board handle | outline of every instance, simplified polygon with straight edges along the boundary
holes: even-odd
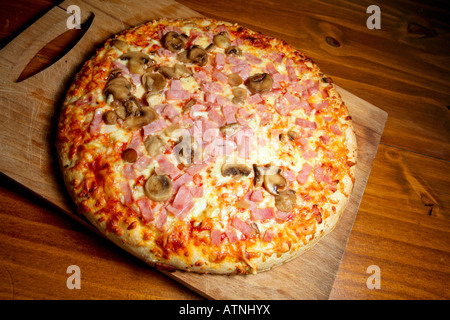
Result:
[[[65,32],[69,30],[67,21],[71,18],[71,14],[61,7],[56,6],[21,33],[0,51],[1,69],[8,72],[3,75],[8,82],[15,83],[19,79],[20,75],[27,66],[30,61],[36,56],[36,54],[50,42]],[[87,14],[80,19],[84,21],[91,16]],[[47,68],[51,68],[55,61]]]

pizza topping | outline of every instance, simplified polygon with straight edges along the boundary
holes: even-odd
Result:
[[[136,160],[138,155],[137,154],[136,150],[132,148],[127,148],[129,149],[124,150],[124,152],[122,152],[122,158],[127,162],[134,163]]]
[[[254,181],[253,182],[255,187],[257,188],[262,186],[263,184],[263,175],[262,168],[259,166],[255,164],[253,164],[254,177]]]
[[[136,112],[134,116],[133,114],[123,122],[123,128],[127,130],[132,130],[139,129],[148,124],[154,121],[158,118],[158,115],[154,109],[150,107],[140,107]]]
[[[122,55],[120,58],[122,60],[126,60],[128,61],[127,65],[130,72],[134,74],[140,74],[140,75],[144,74],[145,70],[144,66],[149,62],[151,62],[151,61],[148,55],[144,53],[136,51],[132,51]]]
[[[226,54],[230,56],[240,56],[242,55],[242,51],[239,47],[235,46],[229,46],[225,51]]]
[[[114,99],[119,100],[125,100],[129,97],[131,90],[131,84],[126,78],[122,76],[118,76],[110,80],[107,84],[105,89],[105,93],[109,94],[108,93],[113,95]]]
[[[243,83],[243,80],[241,76],[237,73],[232,73],[228,75],[228,81],[230,85],[234,87],[238,86]]]
[[[166,81],[162,74],[149,72],[146,72],[142,77],[142,83],[145,88],[150,92],[159,92],[164,89],[166,85]]]
[[[259,73],[249,77],[246,82],[246,85],[249,90],[253,93],[263,93],[268,91],[272,88],[273,80],[272,76],[270,74],[266,73]]]
[[[159,135],[149,135],[146,139],[144,143],[146,150],[147,150],[150,157],[154,157],[161,153],[163,149],[164,145],[164,142]]]
[[[234,88],[233,88],[232,92],[234,96],[232,102],[238,104],[242,104],[246,98],[247,96],[247,92],[244,88],[238,87]]]
[[[117,113],[111,110],[106,112],[105,112],[103,116],[103,119],[106,124],[111,125],[116,124],[118,116],[117,117]]]
[[[144,189],[145,193],[150,199],[154,201],[161,202],[166,200],[172,195],[173,191],[173,186],[171,181],[169,177],[165,175],[153,175],[145,182]]]
[[[221,171],[223,176],[231,176],[234,178],[240,178],[244,176],[248,176],[251,172],[251,168],[244,164],[233,164],[227,163],[222,166],[222,167]]]
[[[208,61],[208,55],[206,51],[202,48],[196,45],[193,45],[189,50],[187,56],[187,57],[190,61],[191,62],[199,66],[205,66]]]
[[[224,125],[220,127],[220,131],[227,136],[231,136],[237,132],[240,129],[241,125],[235,122],[236,123],[232,123]]]
[[[287,182],[286,178],[280,173],[282,172],[280,168],[275,166],[271,166],[271,167],[265,169],[263,180],[263,185],[266,190],[270,193],[274,195],[278,195],[280,190],[287,186]]]
[[[185,48],[185,43],[183,37],[181,37],[181,35],[174,31],[168,31],[164,36],[162,40],[163,46],[170,51],[174,53],[175,53]]]
[[[295,191],[290,189],[291,190],[287,190],[279,192],[275,197],[275,205],[278,210],[285,212],[291,212],[296,206],[297,205],[296,200],[296,195]]]
[[[231,44],[231,42],[226,33],[227,32],[220,32],[220,33],[214,36],[213,41],[216,46],[223,49],[227,49]]]
[[[192,71],[187,68],[186,66],[176,63],[173,67],[165,66],[159,66],[158,71],[168,79],[178,79],[192,75]]]
[[[114,39],[112,42],[112,45],[118,49],[122,51],[126,50],[128,46],[126,42],[122,40],[118,39]]]

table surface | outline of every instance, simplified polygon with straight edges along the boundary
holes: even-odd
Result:
[[[240,23],[263,33],[282,38],[306,53],[341,87],[386,111],[389,115],[374,164],[330,298],[335,299],[450,299],[450,293],[450,129],[449,122],[450,100],[450,11],[445,10],[444,1],[366,1],[335,0],[331,1],[179,0],[178,2],[206,16]],[[203,299],[199,295],[143,263],[68,217],[21,186],[0,174],[0,299]],[[0,2],[0,47],[4,45],[59,2],[47,0]],[[39,53],[27,71],[31,73],[41,65],[53,61],[57,50],[66,44],[67,39],[61,37]],[[379,5],[382,29],[369,29],[365,23],[372,13],[365,13],[369,5]],[[70,265],[79,265],[81,273],[81,290],[70,290],[67,286]],[[368,285],[377,274],[380,287]]]

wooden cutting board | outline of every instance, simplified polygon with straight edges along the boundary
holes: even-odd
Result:
[[[0,171],[52,204],[87,227],[97,232],[85,219],[79,216],[65,188],[60,174],[54,145],[56,129],[56,122],[64,95],[74,76],[81,66],[107,38],[127,28],[161,17],[183,18],[202,15],[171,0],[111,1],[86,0],[82,1],[70,0],[55,7],[0,51],[0,89]],[[387,117],[387,113],[343,89],[338,88],[354,120],[359,149],[356,182],[350,203],[336,229],[301,257],[271,271],[256,275],[236,276],[201,275],[178,271],[166,274],[209,299],[326,299],[331,291],[358,209],[384,127]],[[67,31],[66,22],[70,15],[65,11],[69,5],[78,5],[81,10],[81,21],[94,17],[88,31],[70,51],[50,67],[23,81],[16,82],[22,71],[38,51],[53,39]]]

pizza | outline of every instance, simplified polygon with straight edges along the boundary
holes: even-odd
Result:
[[[60,164],[66,186],[80,213],[113,242],[153,266],[164,269],[219,274],[252,274],[271,269],[300,255],[335,227],[347,204],[354,185],[357,148],[351,117],[330,77],[324,75],[311,59],[282,40],[267,36],[239,25],[207,18],[173,19],[163,18],[128,29],[106,41],[83,66],[67,92],[58,121],[56,145]]]

